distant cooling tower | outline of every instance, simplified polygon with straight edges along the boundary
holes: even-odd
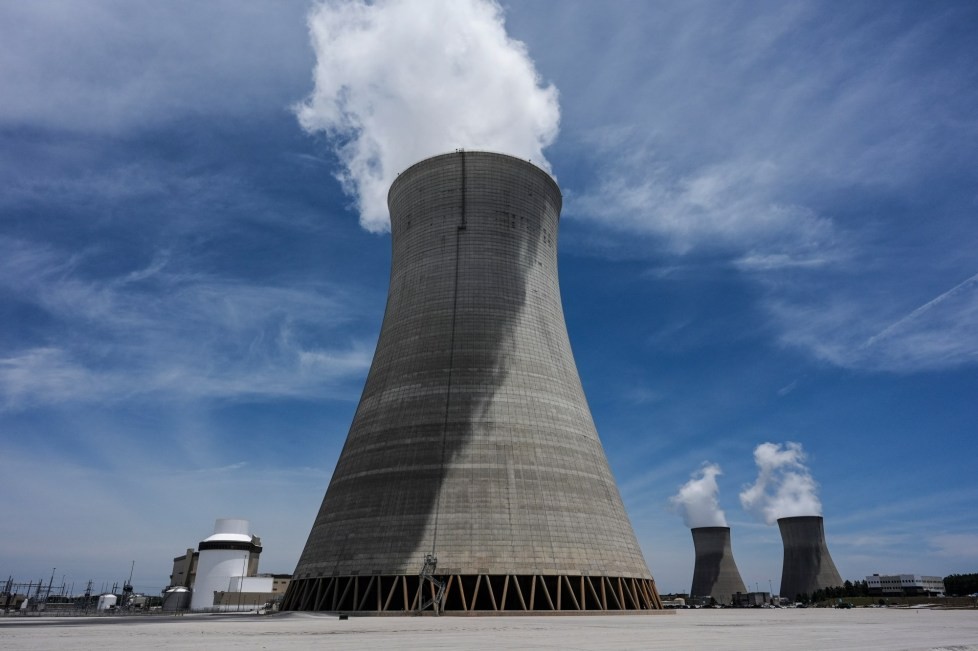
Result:
[[[733,594],[738,592],[747,593],[746,588],[732,555],[729,527],[700,527],[691,529],[695,551],[695,562],[692,586],[690,590],[690,597],[711,597],[721,604],[727,605],[731,603]]]
[[[812,594],[815,590],[844,585],[841,577],[829,553],[824,536],[823,518],[819,516],[800,516],[783,518],[778,520],[784,547],[784,555],[780,596],[793,599],[802,594]]]
[[[388,301],[378,345],[348,437],[284,601],[284,610],[404,613],[425,610],[463,613],[658,610],[661,602],[617,490],[585,400],[564,323],[557,276],[557,230],[562,194],[549,174],[522,159],[486,152],[458,152],[421,161],[400,174],[389,192],[393,256]]]

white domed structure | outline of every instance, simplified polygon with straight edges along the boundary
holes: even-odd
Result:
[[[199,556],[191,603],[191,610],[236,610],[233,606],[215,605],[215,593],[222,592],[240,591],[242,578],[254,575],[262,548],[259,537],[251,535],[249,521],[242,519],[223,518],[216,520],[213,534],[201,542],[198,547]]]

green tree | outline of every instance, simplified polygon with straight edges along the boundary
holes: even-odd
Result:
[[[952,595],[966,595],[978,593],[978,573],[972,573],[970,574],[953,574],[944,578],[945,589],[947,594]]]

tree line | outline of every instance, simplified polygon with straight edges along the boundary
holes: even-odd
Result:
[[[978,593],[978,573],[973,573],[969,574],[953,574],[944,578],[945,590],[946,594],[962,596]]]
[[[867,582],[865,580],[853,582],[847,579],[842,586],[820,589],[811,594],[802,594],[796,596],[796,601],[806,604],[811,603],[817,603],[830,599],[869,596],[869,590]]]
[[[804,594],[796,595],[796,601],[803,603],[817,603],[830,599],[854,597],[864,597],[870,595],[866,580],[853,582],[847,579],[842,586],[820,589],[811,594]],[[955,596],[969,595],[978,593],[978,573],[970,574],[953,574],[944,578],[945,594]]]

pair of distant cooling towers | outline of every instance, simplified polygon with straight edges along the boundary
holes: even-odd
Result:
[[[824,535],[823,522],[821,516],[797,516],[778,519],[784,547],[784,554],[780,594],[784,598],[794,600],[801,595],[810,595],[820,589],[842,585],[843,581],[828,551]],[[690,597],[711,598],[720,604],[729,605],[736,593],[748,593],[732,554],[729,527],[700,527],[691,529],[695,552],[695,564]]]
[[[496,153],[459,151],[423,160],[401,173],[389,191],[392,246],[390,289],[377,348],[351,428],[283,604],[283,609],[378,614],[426,612],[463,614],[658,611],[662,603],[615,484],[584,395],[565,326],[557,276],[557,231],[562,198],[553,177],[527,161]]]

